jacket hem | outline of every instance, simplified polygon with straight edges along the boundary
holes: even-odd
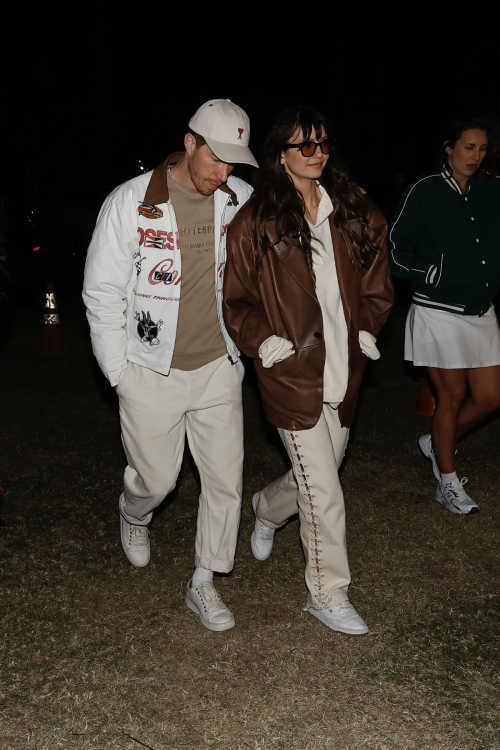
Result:
[[[441,309],[451,313],[465,315],[465,314],[474,315],[475,313],[466,312],[466,306],[459,304],[451,304],[440,301],[436,301],[418,293],[413,293],[412,302],[416,305],[426,307],[432,309]]]

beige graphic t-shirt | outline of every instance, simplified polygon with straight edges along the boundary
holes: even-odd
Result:
[[[214,223],[214,196],[205,196],[176,182],[168,174],[167,179],[170,197],[174,207],[178,226],[181,252],[182,272],[180,303],[175,345],[171,367],[175,369],[186,370],[198,369],[227,353],[217,316],[215,288],[215,246]]]

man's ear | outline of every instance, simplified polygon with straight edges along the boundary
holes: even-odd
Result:
[[[194,136],[190,133],[186,133],[184,139],[184,143],[185,149],[188,155],[192,156],[196,149],[196,140]]]

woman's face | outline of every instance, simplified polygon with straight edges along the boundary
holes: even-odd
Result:
[[[464,131],[460,139],[456,142],[454,147],[444,145],[448,156],[449,164],[456,176],[469,178],[477,171],[486,154],[488,143],[488,137],[486,131],[479,129],[469,129]]]
[[[317,146],[315,152],[309,157],[303,155],[300,149],[296,148],[288,148],[281,153],[281,163],[294,182],[306,179],[316,180],[320,177],[329,158],[329,154],[324,154],[319,146]],[[301,130],[297,130],[290,142],[297,145],[303,143],[305,139]],[[327,139],[327,135],[323,127],[320,136],[317,140],[314,133],[309,140],[320,143]]]

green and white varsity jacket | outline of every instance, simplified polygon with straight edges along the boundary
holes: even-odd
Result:
[[[464,194],[457,182],[443,171],[421,179],[405,192],[396,211],[389,235],[389,260],[393,276],[409,280],[414,290],[412,301],[418,305],[463,315],[482,316],[489,308],[494,297],[500,286],[500,179],[470,180]]]

